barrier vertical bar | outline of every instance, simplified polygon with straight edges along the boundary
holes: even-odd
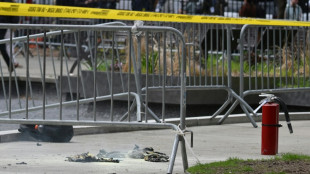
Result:
[[[228,71],[227,75],[228,81],[228,87],[231,88],[232,88],[232,81],[231,77],[232,79],[231,63],[231,33],[230,29],[231,31],[231,26],[229,25],[227,25],[227,52],[226,54],[227,58],[227,62],[228,66],[227,64]]]
[[[128,95],[127,94],[128,98],[127,100],[128,102],[128,122],[130,122],[130,106],[131,104],[130,95],[131,87],[130,89],[131,75],[131,65],[132,61],[131,63],[132,55],[132,38],[131,34],[132,35],[131,31],[128,31],[129,45],[129,56],[128,65],[129,63],[128,70]]]
[[[306,70],[306,63],[305,65],[306,59],[306,39],[307,41],[306,36],[306,29],[307,28],[303,27],[303,39],[304,37],[303,42],[303,49],[304,47],[303,51],[304,55],[303,53],[303,63],[304,61],[303,68],[303,73],[304,71],[303,76],[303,87],[306,87],[306,72],[305,74]]]
[[[116,55],[118,63],[117,65],[119,68],[120,74],[119,72],[120,76],[122,88],[122,91],[125,92],[125,90],[123,76],[122,63],[120,58],[119,49],[118,51],[119,47],[117,40],[115,44],[116,44]]]
[[[273,51],[272,51],[274,56],[273,57],[273,72],[274,70],[273,79],[274,84],[273,82],[273,87],[275,90],[276,86],[276,58],[275,54],[276,56],[275,45],[276,45],[275,42],[275,38],[276,32],[275,34],[275,29],[273,26],[272,30],[273,28]]]
[[[267,87],[269,90],[270,86],[270,56],[268,52],[267,51]],[[270,35],[269,32],[269,27],[266,27],[267,31],[266,30],[267,34],[267,49],[268,51],[270,50],[269,47],[270,36],[268,35]],[[261,57],[262,61],[262,63],[264,58],[263,56]]]
[[[260,49],[261,57],[260,61],[261,63],[261,89],[265,88],[264,87],[264,66],[263,62],[264,52],[264,44],[265,43],[261,42],[261,51]],[[265,33],[264,32],[262,27],[261,30],[261,34]]]
[[[194,26],[196,26],[193,22],[192,27],[193,27],[192,31],[193,29],[192,34],[193,34],[192,37],[192,42],[191,40],[193,48],[192,54],[193,60],[193,73],[194,83],[193,81],[194,86],[198,85],[196,83],[196,70],[195,66],[196,68],[195,53],[195,36],[196,32],[195,31],[196,27]]]
[[[6,105],[6,110],[9,111],[9,106],[8,99],[6,91],[4,78],[3,69],[1,67],[2,67],[1,62],[0,60],[0,67],[1,76],[2,88],[3,92]]]
[[[222,70],[221,74],[222,78],[222,85],[225,85],[224,80],[224,67],[225,57],[225,53],[224,48],[225,50],[224,46],[225,40],[224,42],[225,38],[225,35],[224,26],[222,23],[221,27],[222,25],[222,51],[221,49],[222,55]],[[227,41],[228,36],[226,39]],[[230,38],[229,39],[230,41]]]
[[[147,31],[145,35],[146,41],[146,77],[145,90],[146,88],[145,92],[146,96],[145,94],[145,121],[147,124],[148,120],[147,121],[148,114],[148,91],[149,83],[148,85],[149,81],[149,37],[148,39],[149,35],[149,32]]]
[[[9,62],[9,119],[13,118],[12,117],[12,112],[11,114],[12,106],[12,71],[11,71],[13,68],[12,62],[10,57]],[[11,36],[10,38],[10,44],[11,42]]]
[[[297,86],[299,89],[300,85],[300,52],[301,54],[300,49],[300,36],[299,29],[297,29],[296,38],[297,36],[297,50],[298,48],[297,53]],[[294,87],[294,84],[293,85]]]
[[[29,29],[26,30],[27,38],[27,48],[26,46],[27,51],[25,52],[26,56],[26,107],[25,105],[26,109],[26,118],[28,121],[29,115],[29,110],[28,112],[29,102],[28,100],[29,96],[29,83],[28,79],[30,78],[29,67]]]
[[[114,67],[115,63],[114,58],[114,50],[115,38],[115,34],[113,30],[112,33],[112,52],[111,73],[111,88],[110,86],[111,92],[111,99],[110,103],[111,101],[110,116],[110,120],[113,121],[114,109],[114,87],[113,89],[114,81]],[[95,34],[95,38],[96,40],[96,36]],[[97,46],[96,49],[97,51]]]
[[[63,33],[64,34],[63,30],[61,30],[61,38],[60,36],[61,40],[60,53],[60,76],[59,80],[60,78],[59,86],[60,90],[59,91],[59,104],[60,102],[59,109],[59,119],[62,120],[62,101],[63,103],[62,99],[63,91],[62,85],[63,83],[62,79],[63,75],[63,65],[64,49],[64,37]]]
[[[167,71],[166,54],[166,32],[165,32],[163,33],[162,33],[164,38],[163,49],[163,70],[162,87],[162,123],[166,122],[165,121],[165,102],[166,104],[165,100],[166,96],[165,98],[166,92],[166,75]]]
[[[202,63],[202,51],[200,47],[199,52],[199,65],[200,63],[199,72],[199,86],[203,85],[202,84],[202,65],[201,67]],[[198,43],[199,45],[202,39],[201,38],[201,28],[203,24],[198,24],[198,28],[199,38],[198,36],[199,41]],[[205,75],[206,77],[206,74]]]
[[[285,33],[285,37],[286,35],[285,40],[285,79],[286,83],[285,81],[286,86],[285,86],[287,89],[288,85],[287,87],[288,83],[288,64],[287,60],[288,56],[288,49],[287,51],[288,47],[288,33],[287,29],[288,30],[286,26]]]
[[[154,40],[152,39],[151,42],[151,46],[152,50],[151,53],[151,57],[152,65],[151,63],[152,69],[152,73],[151,71],[152,75],[152,84],[154,87],[155,83],[155,66],[154,66],[156,63],[154,59]],[[152,31],[151,36],[152,37],[150,38],[154,38],[154,34]]]
[[[247,52],[247,61],[249,65],[249,69],[248,84],[248,88],[251,89],[251,67],[250,69],[251,65],[251,52],[252,54],[251,50],[252,42],[251,38],[252,30],[251,28],[248,28],[247,35],[247,50],[246,48]],[[243,50],[244,49],[240,50],[243,51]],[[245,61],[244,59],[243,61]]]
[[[77,94],[76,99],[77,102],[76,105],[77,119],[75,120],[80,120],[80,101],[79,103],[80,99],[80,79],[81,73],[80,75],[81,69],[80,61],[81,59],[80,51],[81,45],[81,39],[80,41],[81,34],[79,29],[77,32],[77,82],[76,87],[77,89],[76,96]],[[86,98],[85,95],[84,97]]]
[[[74,100],[72,88],[70,77],[70,72],[68,66],[68,60],[67,62],[68,56],[67,58],[66,54],[64,54],[65,49],[65,45],[63,44],[62,48],[63,46],[63,57],[65,57],[66,68],[67,72],[67,78],[69,89],[69,90],[71,101]]]
[[[213,55],[214,57],[213,52],[213,46],[212,41],[213,43],[213,26],[211,26],[210,29],[211,34],[210,37],[211,38],[210,41],[211,54],[210,67],[210,84],[212,87],[213,83]]]
[[[110,90],[111,85],[110,72],[109,70],[108,72],[109,67],[107,62],[108,62],[106,54],[106,51],[104,51],[103,54],[103,58],[106,63],[105,66],[106,64],[106,70],[107,68],[106,74],[107,72],[107,78],[109,90],[109,92],[111,92],[111,88]],[[103,32],[101,31],[100,30],[101,42],[103,43],[101,43],[104,47],[105,42],[104,44]]]
[[[96,107],[97,103],[97,42],[95,42],[94,52],[92,57],[93,61],[93,80],[94,78],[93,87],[93,112],[94,116],[93,119],[95,122],[97,119]],[[96,33],[98,32],[94,31],[95,33],[95,39],[96,37]],[[91,42],[90,40],[89,43]],[[90,48],[91,50],[91,47]]]
[[[160,37],[158,35],[158,34],[154,36],[157,36],[158,40],[157,46],[158,44],[158,75],[159,83],[161,80],[161,63],[160,65],[161,59],[161,53],[160,55],[161,49],[161,44]]]
[[[216,79],[215,77],[216,81],[215,85],[218,85],[219,83],[219,76],[218,72],[219,66],[218,62],[219,56],[219,48],[220,50],[219,46],[220,42],[219,44],[219,27],[220,26],[216,25],[216,54],[215,58],[216,62],[216,66],[215,71],[216,71],[215,73]]]
[[[14,74],[15,86],[18,99],[19,108],[22,109],[20,94],[20,92],[18,82],[17,75],[14,64],[13,65],[12,59],[13,61],[13,46],[12,48],[13,44],[13,29],[11,28],[6,30],[10,31],[10,40],[9,45],[10,43],[10,47],[9,50],[10,48],[9,54],[8,52],[10,59],[9,57],[10,62],[12,62],[12,69],[9,70],[13,70]]]
[[[255,85],[254,89],[258,89],[258,73],[257,62],[258,64],[257,57],[257,45],[259,44],[255,44],[254,50],[255,52]],[[259,40],[258,39],[258,33],[261,31],[259,30],[261,29],[257,28],[257,32],[258,32],[256,35],[255,33],[255,41]]]
[[[44,41],[43,48],[43,120],[47,119],[46,118],[46,107],[45,109],[46,103],[46,30],[44,30],[44,39],[43,43]]]
[[[207,29],[207,24],[205,24],[203,25],[205,30],[203,31],[205,31],[204,40],[205,44],[204,47],[205,45],[204,50],[205,52],[204,53],[205,69],[205,85],[206,87],[208,83],[207,80],[207,76],[208,62],[207,63],[208,59],[208,52],[207,47],[208,49],[207,45],[208,45],[207,33],[208,27]]]
[[[142,91],[141,93],[142,85],[140,79],[142,79],[142,74],[141,74],[142,72],[141,65],[142,67],[141,62],[142,62],[141,59],[141,37],[143,36],[139,35],[136,35],[137,41],[137,61],[135,57],[133,57],[133,63],[134,67],[135,71],[134,69],[137,91],[137,92],[140,98],[142,98]],[[141,121],[141,118],[139,114],[138,122],[139,121]]]
[[[51,36],[48,36],[48,47],[50,51],[50,56],[52,61],[52,65],[53,69],[54,79],[56,90],[56,94],[58,98],[60,97],[59,94],[59,88],[56,72],[55,62],[54,59],[53,48],[51,38]]]
[[[280,51],[279,61],[280,63],[279,64],[280,68],[279,66],[280,72],[280,78],[279,76],[280,80],[280,86],[278,87],[282,88],[282,62],[283,64],[282,59],[283,57],[282,52],[283,54],[282,46],[283,48],[282,41],[282,29],[279,29],[279,38],[280,42],[279,53]]]
[[[185,129],[186,125],[186,119],[185,121],[186,115],[186,56],[185,58],[186,52],[186,47],[185,43],[183,43],[182,52],[181,71],[181,78],[180,103],[180,129],[183,130]],[[188,167],[188,162],[186,152],[185,141],[183,138],[181,141],[181,151],[183,163],[184,172]]]
[[[291,48],[291,55],[292,53],[291,60],[292,60],[291,63],[292,63],[291,68],[292,75],[291,76],[291,84],[294,89],[294,75],[293,77],[294,69],[294,61],[295,57],[294,46],[294,28],[291,28],[291,33],[290,31],[291,37],[291,42],[290,40],[291,44],[290,42]]]
[[[170,38],[169,36],[170,40],[170,62],[171,66],[170,69],[171,67],[170,81],[170,85],[173,86],[173,81],[174,73],[173,62],[174,58],[173,55],[174,57],[172,49],[173,44],[172,37],[175,36],[171,34],[173,33],[169,32]]]

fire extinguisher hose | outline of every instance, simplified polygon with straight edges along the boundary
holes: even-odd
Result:
[[[274,97],[271,99],[275,100],[273,101],[279,104],[281,109],[282,109],[285,115],[285,117],[288,127],[290,133],[293,133],[293,129],[291,124],[289,115],[288,110],[286,105],[282,99],[278,97]]]

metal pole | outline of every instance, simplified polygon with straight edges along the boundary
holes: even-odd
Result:
[[[186,56],[185,58],[186,52],[186,46],[183,42],[182,52],[181,71],[181,83],[180,104],[180,129],[183,130],[185,129],[186,121],[185,119],[186,115]],[[183,162],[183,167],[185,171],[188,167],[188,162],[186,152],[185,143],[184,138],[181,142],[181,150]]]
[[[59,108],[60,106],[59,111],[59,117],[61,121],[62,117],[62,85],[63,69],[63,65],[64,49],[64,43],[63,30],[61,30],[61,41],[60,56],[60,78],[59,89],[60,87],[59,94],[60,92],[59,97],[60,95],[59,100],[60,103]]]
[[[178,146],[180,139],[180,135],[176,135],[175,140],[173,146],[172,152],[170,158],[170,162],[168,168],[167,174],[172,174],[174,165],[177,152],[178,148]]]
[[[231,29],[230,25],[227,25],[227,54],[226,52],[228,67],[227,66],[228,72],[227,73],[228,87],[231,88],[232,88],[232,81],[231,77],[232,79],[231,70]]]
[[[45,116],[46,112],[45,110],[46,100],[46,31],[44,31],[44,37],[43,52],[44,52],[43,55],[43,120],[45,120],[46,114]]]

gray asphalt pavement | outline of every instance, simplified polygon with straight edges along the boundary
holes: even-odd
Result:
[[[148,130],[146,131],[140,131],[98,134],[88,135],[74,136],[70,143],[52,143],[40,142],[39,147],[36,141],[23,141],[0,143],[0,154],[2,154],[0,160],[0,173],[100,173],[132,173],[136,174],[155,173],[166,173],[168,165],[168,163],[153,163],[138,159],[123,158],[119,163],[79,163],[66,161],[66,157],[88,152],[95,155],[102,149],[109,151],[120,151],[125,153],[133,149],[136,144],[142,147],[152,147],[157,151],[163,152],[169,155],[171,154],[172,146],[176,132],[169,130]],[[188,159],[190,167],[198,162],[195,156],[195,154],[201,163],[225,160],[230,157],[236,157],[244,159],[254,159],[269,158],[273,156],[265,156],[261,155],[261,126],[254,129],[250,123],[239,123],[237,124],[230,124],[190,127],[189,129],[194,131],[194,145],[193,149],[194,155],[187,146]],[[285,126],[279,129],[279,154],[288,153],[297,153],[310,155],[310,151],[309,147],[310,141],[310,136],[308,132],[310,131],[310,121],[292,121],[294,133],[290,134],[284,121],[280,123]],[[184,173],[182,165],[181,153],[178,151],[174,168],[174,173]],[[189,136],[185,137],[189,140]]]

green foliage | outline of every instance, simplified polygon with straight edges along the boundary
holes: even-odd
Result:
[[[97,59],[96,67],[97,71],[106,71],[109,66],[107,62],[106,62],[102,59]],[[93,70],[94,69],[91,61],[90,60],[86,60],[88,61],[83,62],[84,66],[89,70]]]
[[[156,71],[155,70],[158,64],[158,59],[159,55],[158,52],[155,52],[151,53],[148,57],[148,65],[146,65],[146,54],[142,55],[141,58],[141,67],[142,65],[141,69],[142,73],[146,73],[147,68],[148,68],[148,72],[151,73],[154,71],[152,70]],[[154,66],[154,69],[153,68]]]

